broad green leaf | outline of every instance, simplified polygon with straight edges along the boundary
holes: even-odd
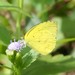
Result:
[[[64,17],[62,20],[62,28],[61,26],[62,30],[62,31],[65,37],[68,38],[74,38],[75,36],[75,20],[73,19],[68,18],[70,17]]]
[[[2,41],[4,45],[10,44],[9,43],[11,38],[9,34],[9,32],[4,26],[0,25],[0,41]]]
[[[63,72],[70,71],[75,69],[75,59],[71,57],[66,58],[66,57],[63,58],[65,58],[67,59],[62,61],[57,62],[52,63],[54,62],[48,62],[39,60],[35,61],[32,65],[31,63],[31,66],[24,70],[22,75],[50,75],[48,74],[52,75]],[[56,62],[58,59],[58,56],[57,58]],[[62,58],[61,57],[61,59],[62,59]]]
[[[22,57],[31,50],[31,48],[27,46],[26,47],[22,49],[20,53],[21,53]]]
[[[27,55],[28,52],[29,54],[30,48],[27,46],[24,48],[19,52],[13,51],[13,55],[8,55],[8,56],[10,60],[14,65],[15,67],[22,70],[23,67],[24,69],[24,64],[23,66],[24,62],[24,60],[22,60],[25,55]],[[15,65],[14,63],[15,61]]]
[[[61,62],[66,60],[70,58],[72,56],[64,56],[61,54],[60,54],[53,56],[49,55],[45,56],[40,56],[42,57],[38,58],[40,60],[52,63]]]
[[[32,65],[30,64],[32,63],[37,59],[38,55],[38,53],[33,50],[31,50],[25,54],[22,58],[23,62],[23,65],[22,65],[25,70],[28,66]]]

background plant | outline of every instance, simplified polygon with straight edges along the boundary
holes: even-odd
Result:
[[[75,70],[75,41],[74,43],[75,39],[75,0],[0,0],[0,75],[13,75],[14,72],[14,75],[49,75],[58,75],[60,73]],[[27,46],[28,47],[24,48],[20,54],[15,56],[15,52],[14,55],[7,58],[7,56],[5,52],[9,43],[10,43],[10,40],[15,38],[17,40],[24,36],[27,31],[33,26],[41,22],[47,21],[48,20],[53,20],[57,22],[58,28],[57,41],[57,45],[55,51],[50,54],[46,56],[42,56],[41,54],[38,58],[38,54],[33,50]],[[33,61],[36,60],[35,62]]]

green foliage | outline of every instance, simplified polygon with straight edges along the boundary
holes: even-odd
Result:
[[[75,70],[75,36],[75,1],[73,0],[15,0],[0,0],[0,71],[0,75],[13,75],[13,72],[16,75],[58,75],[58,73],[66,72],[70,71]],[[12,39],[16,38],[16,40],[17,40],[25,35],[25,32],[29,30],[30,28],[36,24],[37,24],[43,21],[47,21],[48,20],[52,20],[56,22],[58,27],[57,38],[57,44],[55,50],[54,49],[55,54],[53,57],[52,54],[50,54],[46,56],[39,55],[39,54],[27,46],[28,47],[24,48],[19,52],[14,53],[13,55],[9,55],[8,58],[9,59],[5,58],[7,56],[5,52],[7,48],[7,47]],[[60,51],[64,50],[62,49],[65,48],[71,51],[67,56],[67,53],[64,57],[63,51],[61,55]],[[6,68],[11,70],[5,70]],[[64,53],[66,53],[66,50],[64,49],[65,50]],[[7,60],[7,63],[4,62]],[[2,62],[3,65],[1,65]],[[5,68],[4,70],[2,69]],[[10,61],[10,65],[9,63]]]
[[[0,25],[0,40],[6,45],[8,45],[10,41],[11,38],[10,37],[9,32],[4,26]]]
[[[35,75],[36,74],[36,75],[47,75],[50,74],[53,75],[61,72],[70,71],[70,70],[74,70],[75,68],[74,64],[75,64],[75,59],[73,59],[72,57],[68,56],[67,57],[64,57],[65,56],[59,55],[55,57],[55,60],[54,60],[54,57],[53,58],[47,57],[46,60],[49,59],[50,61],[49,62],[46,62],[46,61],[40,61],[40,60],[38,60],[32,64],[29,68],[25,70],[23,75],[27,74],[27,75]],[[52,61],[53,59],[54,61]],[[50,59],[49,58],[50,58]],[[59,58],[59,59],[58,58]],[[50,60],[51,59],[51,60]]]

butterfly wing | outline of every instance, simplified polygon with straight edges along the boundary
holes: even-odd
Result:
[[[55,47],[56,43],[56,36],[57,30],[57,26],[54,22],[46,21],[48,22],[41,23],[36,26],[35,26],[29,30],[26,34],[24,38],[25,38],[25,40],[29,46],[33,48],[35,50],[44,55],[46,55],[51,52],[52,52]]]

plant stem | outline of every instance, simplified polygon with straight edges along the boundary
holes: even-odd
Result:
[[[17,37],[19,40],[21,33],[21,24],[22,14],[20,13],[18,13],[16,23],[16,31]],[[18,4],[18,7],[22,9],[23,7],[23,0],[17,0]]]
[[[13,65],[14,72],[12,73],[15,75],[21,75],[21,71]]]
[[[16,29],[17,39],[20,39],[21,31],[21,24],[22,14],[21,13],[17,13],[17,14],[16,27]],[[21,75],[21,73],[19,69],[15,64],[16,64],[14,60],[13,68],[14,72],[13,71],[14,75]],[[18,4],[17,6],[21,9],[23,8],[23,1],[25,0],[17,0]],[[16,54],[15,55],[16,57]]]
[[[0,67],[5,68],[12,70],[13,69],[9,67],[4,65],[0,65]]]

